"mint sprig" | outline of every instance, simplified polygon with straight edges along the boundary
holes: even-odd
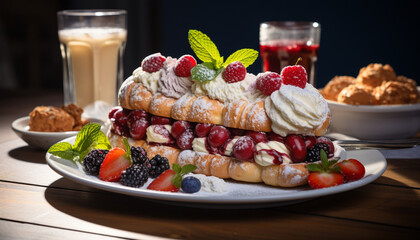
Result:
[[[197,167],[195,165],[191,164],[184,165],[182,168],[179,164],[173,164],[172,169],[174,170],[175,174],[172,178],[171,181],[174,186],[178,188],[182,187],[181,186],[182,179],[183,175],[187,174],[194,171]]]
[[[107,150],[111,148],[110,142],[106,136],[101,130],[101,125],[96,123],[89,123],[83,127],[77,135],[75,141],[73,145],[67,142],[60,142],[55,144],[49,148],[48,153],[75,162],[81,162],[84,158],[91,150],[96,149],[107,149]]]
[[[306,168],[311,172],[341,172],[341,169],[339,165],[334,165],[338,162],[337,161],[336,159],[332,160],[328,160],[326,152],[322,149],[321,148],[320,153],[321,163],[311,163],[306,165]]]
[[[250,65],[255,61],[258,56],[258,51],[251,49],[247,48],[239,50],[230,55],[224,63],[224,57],[219,55],[220,54],[216,46],[209,37],[205,34],[197,30],[189,30],[188,35],[189,42],[192,49],[198,58],[204,62],[202,64],[198,64],[192,69],[191,74],[192,78],[198,82],[202,82],[214,80],[220,72],[222,72],[224,68],[232,62],[239,61],[246,67]]]

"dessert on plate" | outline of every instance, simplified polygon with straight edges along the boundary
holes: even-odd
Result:
[[[118,93],[119,105],[110,111],[109,118],[112,124],[108,136],[112,147],[124,147],[123,137],[127,138],[130,145],[143,147],[149,159],[157,155],[168,158],[171,167],[174,163],[184,166],[191,164],[196,166],[194,173],[247,182],[262,182],[270,186],[293,187],[306,184],[309,173],[306,167],[307,163],[320,161],[320,149],[325,151],[329,159],[345,155],[344,150],[323,136],[326,132],[330,123],[330,111],[324,97],[311,85],[307,83],[307,75],[305,69],[298,65],[285,67],[280,74],[267,72],[256,75],[247,72],[246,68],[255,61],[258,55],[257,51],[250,49],[240,49],[224,60],[213,43],[205,34],[191,29],[188,36],[191,47],[196,55],[203,62],[198,64],[193,56],[185,55],[178,58],[166,57],[158,53],[147,56],[129,78],[125,80]]]

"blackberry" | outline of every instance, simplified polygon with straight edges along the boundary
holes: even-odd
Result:
[[[134,164],[122,172],[120,180],[120,182],[124,185],[132,187],[142,187],[147,181],[149,177],[149,172],[148,174],[149,169],[143,164]]]
[[[155,178],[159,176],[161,173],[170,168],[169,162],[167,158],[165,157],[159,156],[161,155],[157,154],[149,161],[150,165],[150,167],[149,174],[151,178]]]
[[[321,160],[320,155],[320,150],[323,149],[326,153],[328,157],[328,155],[330,151],[330,149],[329,145],[326,143],[318,143],[308,149],[305,161],[308,162],[314,162],[319,161]]]
[[[130,150],[131,151],[131,155],[133,160],[133,164],[148,164],[149,160],[146,152],[143,148],[139,146],[135,147],[132,146]]]
[[[97,176],[99,173],[100,168],[102,163],[109,151],[107,150],[99,149],[95,149],[88,153],[88,154],[83,160],[84,171],[88,174]]]

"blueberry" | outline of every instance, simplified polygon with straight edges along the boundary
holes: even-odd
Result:
[[[195,177],[191,176],[187,176],[189,177],[184,178],[181,183],[182,190],[187,193],[194,193],[199,191],[201,187],[201,183],[200,180]]]

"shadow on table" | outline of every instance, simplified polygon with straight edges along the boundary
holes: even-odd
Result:
[[[45,156],[47,151],[35,148],[34,148],[27,146],[22,146],[24,147],[20,147],[10,150],[8,153],[9,156],[14,159],[27,162],[35,163],[46,164]]]

